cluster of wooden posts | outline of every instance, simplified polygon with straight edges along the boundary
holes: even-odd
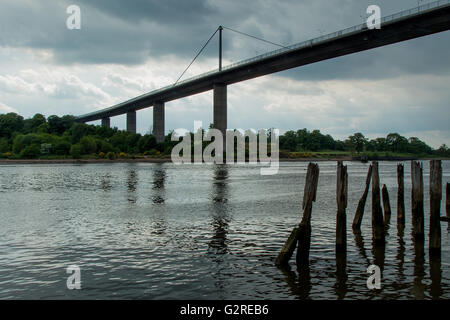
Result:
[[[297,246],[296,262],[298,266],[308,264],[311,239],[311,222],[312,206],[316,199],[319,173],[319,165],[310,162],[307,172],[302,205],[303,215],[299,226],[294,228],[275,261],[276,265],[280,266],[287,265]],[[360,232],[361,224],[363,218],[365,205],[369,191],[369,187],[372,181],[372,239],[375,247],[385,247],[385,234],[391,218],[391,208],[388,190],[385,184],[380,188],[378,162],[374,161],[369,167],[366,182],[365,189],[357,207],[352,226],[354,233]],[[440,221],[450,222],[450,183],[446,187],[446,217],[440,217],[442,193],[442,165],[440,160],[430,160],[430,181],[429,185],[430,203],[429,246],[430,256],[441,256],[441,234]],[[415,242],[424,242],[424,202],[423,169],[422,164],[416,161],[411,161],[411,178],[412,188],[411,192],[412,230]],[[337,165],[337,187],[336,192],[337,208],[335,249],[337,254],[345,254],[347,250],[347,242],[346,217],[348,182],[347,167],[340,160]],[[402,231],[405,226],[404,179],[404,164],[397,164],[398,191],[397,196],[397,228]]]

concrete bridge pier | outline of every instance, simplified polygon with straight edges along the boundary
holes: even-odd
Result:
[[[104,127],[110,128],[110,118],[108,117],[104,117],[106,118],[102,118],[101,121],[101,126]]]
[[[224,144],[224,151],[225,149],[226,138],[227,122],[227,84],[214,84],[213,91],[214,91],[213,96],[213,124],[214,128],[219,130],[222,132]]]
[[[126,127],[128,132],[136,133],[136,111],[134,110],[132,111],[127,112],[127,120]]]
[[[153,107],[153,135],[156,139],[157,142],[160,143],[164,141],[165,135],[165,103],[163,102],[156,102]]]

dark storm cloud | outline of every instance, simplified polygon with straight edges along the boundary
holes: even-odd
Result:
[[[39,1],[24,0],[2,2],[0,13],[0,45],[4,47],[26,47],[52,50],[56,63],[63,64],[81,63],[86,64],[114,63],[119,64],[140,64],[151,58],[158,59],[169,54],[181,59],[190,60],[220,23],[285,45],[302,41],[360,23],[364,20],[366,7],[373,1],[363,0],[291,1],[270,1],[256,0],[252,1],[172,0],[145,0],[123,1],[119,0]],[[405,73],[450,73],[450,32],[428,37],[347,56],[284,72],[282,76],[305,80],[377,78],[390,77]],[[224,56],[235,62],[276,48],[226,31],[224,35]],[[80,5],[82,14],[82,29],[74,31],[65,27],[67,5],[72,4]],[[413,7],[418,2],[407,0],[397,1],[379,0],[383,15],[391,14],[402,9]],[[212,57],[217,55],[216,42],[212,42],[201,57]]]
[[[115,0],[79,0],[78,2],[83,6],[96,8],[104,13],[109,14],[133,24],[137,24],[143,21],[157,22],[163,24],[180,25],[184,25],[192,23],[197,23],[207,15],[215,13],[216,9],[205,0],[163,0],[135,0],[131,1]]]
[[[200,47],[217,26],[205,23],[205,18],[215,10],[204,1],[82,1],[75,2],[81,9],[81,30],[67,30],[66,25],[67,14],[66,7],[74,2],[64,1],[58,2],[47,0],[43,1],[14,1],[3,3],[0,12],[0,46],[25,47],[52,50],[58,63],[103,63],[136,64],[144,62],[147,58],[170,54],[177,56],[192,56],[194,51]]]

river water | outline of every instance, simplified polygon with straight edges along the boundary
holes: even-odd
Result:
[[[446,223],[442,223],[442,256],[440,261],[428,261],[428,232],[429,210],[428,196],[429,164],[424,160],[426,241],[424,253],[414,248],[411,236],[410,181],[410,163],[405,163],[405,197],[407,217],[404,234],[398,234],[396,224],[396,162],[380,162],[380,181],[388,186],[393,214],[384,253],[371,250],[371,203],[369,194],[360,237],[353,235],[351,227],[352,219],[364,187],[368,164],[347,161],[349,175],[347,219],[348,249],[346,265],[336,260],[334,250],[336,214],[336,162],[321,162],[317,199],[313,206],[312,221],[312,238],[309,269],[297,270],[293,257],[290,270],[275,268],[274,260],[293,227],[299,223],[307,163],[297,162],[281,163],[278,175],[262,176],[258,167],[232,165],[226,166],[155,164],[146,164],[0,165],[0,299],[305,299],[450,299],[450,235]],[[368,290],[366,267],[375,263],[382,268],[381,290]],[[81,290],[68,290],[66,283],[69,275],[66,268],[73,264],[80,268]],[[450,182],[450,161],[443,161],[443,183]],[[441,212],[445,216],[445,203],[443,198]]]

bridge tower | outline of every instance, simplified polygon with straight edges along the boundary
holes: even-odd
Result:
[[[224,148],[225,148],[226,139],[227,121],[227,85],[222,83],[216,83],[213,87],[213,127],[221,131],[223,136]],[[219,72],[222,71],[222,33],[223,27],[219,25]]]
[[[127,112],[127,123],[126,121],[127,126],[126,127],[128,132],[136,133],[136,110],[132,110]]]
[[[101,121],[101,125],[104,127],[110,128],[110,118],[108,117],[104,117],[106,118],[102,118]]]
[[[160,143],[164,141],[165,135],[165,103],[163,102],[156,102],[153,107],[153,135],[156,139],[157,142]]]

